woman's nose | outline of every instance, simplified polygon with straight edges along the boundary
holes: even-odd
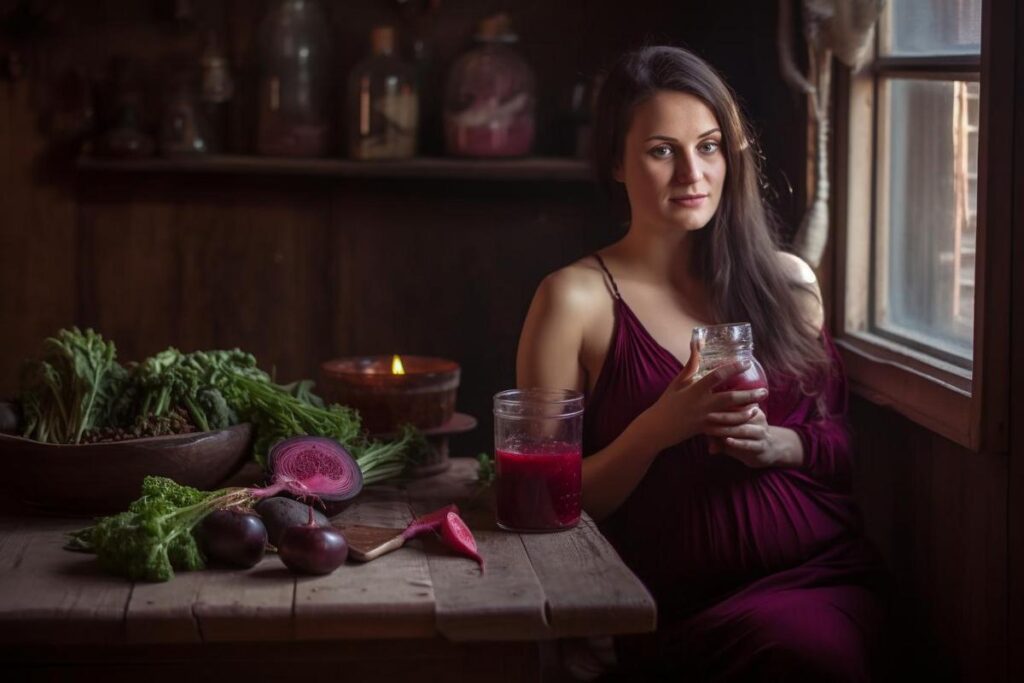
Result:
[[[692,184],[700,180],[702,176],[702,172],[700,168],[699,160],[695,159],[693,155],[687,154],[682,154],[677,156],[677,161],[675,171],[676,180],[682,184]]]

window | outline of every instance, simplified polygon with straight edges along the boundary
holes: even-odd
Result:
[[[922,424],[965,445],[980,448],[988,426],[982,425],[982,360],[993,339],[983,346],[984,296],[984,206],[986,170],[993,171],[999,156],[984,153],[986,100],[992,79],[982,60],[989,47],[983,39],[983,11],[990,26],[992,9],[1012,15],[1012,0],[889,0],[878,22],[873,63],[857,74],[841,74],[838,91],[836,172],[837,194],[837,332],[854,388],[871,399],[889,404]],[[1004,296],[989,311],[1009,300]]]

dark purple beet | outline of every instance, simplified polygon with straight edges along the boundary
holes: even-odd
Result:
[[[209,559],[237,567],[250,568],[262,559],[268,538],[266,529],[260,517],[255,514],[236,509],[222,509],[209,513],[197,527],[195,533],[201,549]]]
[[[348,550],[348,546],[345,537],[335,528],[312,525],[290,526],[282,534],[278,546],[278,553],[285,565],[294,572],[313,574],[329,574],[346,561]]]

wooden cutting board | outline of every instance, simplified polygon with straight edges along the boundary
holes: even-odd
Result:
[[[399,529],[347,524],[333,524],[334,528],[338,529],[345,536],[349,549],[349,556],[354,560],[366,562],[399,548],[405,543],[402,534],[403,530]]]

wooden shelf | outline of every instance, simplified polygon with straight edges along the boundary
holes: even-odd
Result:
[[[425,157],[407,160],[365,162],[337,159],[296,159],[258,156],[226,155],[211,155],[202,157],[154,158],[138,160],[103,159],[83,156],[77,161],[80,171],[128,173],[188,173],[298,175],[347,178],[402,178],[505,181],[551,181],[586,182],[592,179],[590,167],[585,161],[573,158],[539,157],[487,160]]]

